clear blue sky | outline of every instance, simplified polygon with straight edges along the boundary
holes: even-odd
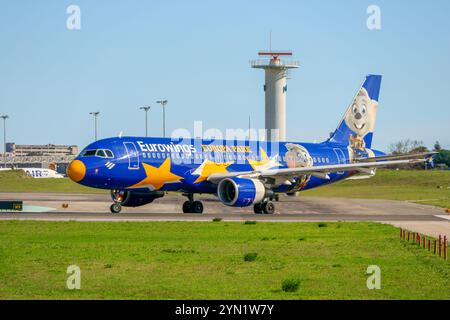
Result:
[[[384,76],[374,142],[375,147],[385,150],[390,143],[406,138],[423,140],[430,148],[437,139],[445,147],[450,148],[450,100],[445,97],[450,91],[450,1],[378,1],[334,1],[90,1],[86,0],[24,1],[2,0],[0,26],[0,113],[8,113],[8,141],[19,143],[51,143],[87,145],[93,138],[93,121],[89,111],[101,111],[99,122],[99,137],[116,136],[121,130],[126,135],[144,135],[144,114],[138,107],[150,104],[150,135],[161,135],[161,107],[154,102],[160,98],[168,98],[167,123],[169,131],[180,127],[192,130],[194,120],[204,120],[204,126],[222,129],[237,127],[246,128],[250,113],[255,127],[264,127],[263,71],[249,68],[248,61],[257,57],[257,50],[268,48],[268,34],[272,30],[272,48],[291,49],[302,66],[293,72],[288,91],[288,139],[304,141],[322,140],[334,129],[366,74],[379,73]],[[381,7],[382,30],[372,32],[366,28],[366,9],[371,3]],[[75,3],[81,7],[81,31],[69,31],[66,27],[66,7]]]

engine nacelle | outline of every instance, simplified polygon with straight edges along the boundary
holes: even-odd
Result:
[[[125,191],[119,191],[111,190],[111,196],[113,200],[119,202],[122,206],[127,207],[136,207],[144,205],[152,202],[156,199],[164,196],[164,192],[158,191],[149,191],[143,190],[129,191],[131,190]]]
[[[249,206],[253,204],[262,202],[264,200],[266,193],[266,189],[263,183],[259,180],[255,179],[233,178],[226,178],[219,183],[217,192],[218,196],[222,203],[228,206],[241,207]]]

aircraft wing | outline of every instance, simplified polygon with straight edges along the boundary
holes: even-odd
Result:
[[[345,171],[358,171],[365,174],[374,175],[374,168],[405,164],[411,164],[425,162],[425,159],[418,159],[417,157],[413,159],[382,161],[377,161],[358,163],[331,165],[317,166],[309,167],[289,168],[273,169],[261,171],[232,172],[216,174],[212,174],[206,179],[213,183],[218,183],[223,179],[232,177],[251,178],[284,178],[309,175],[324,179],[331,179],[328,175],[330,173]]]
[[[382,156],[376,157],[355,159],[356,162],[370,162],[377,161],[396,160],[417,159],[423,158],[427,159],[433,156],[434,155],[438,154],[438,152],[422,152],[424,153],[406,154],[398,154]]]

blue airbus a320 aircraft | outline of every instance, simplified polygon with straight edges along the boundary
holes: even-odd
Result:
[[[166,191],[178,191],[188,198],[182,209],[184,213],[203,213],[203,204],[199,201],[194,201],[194,195],[204,193],[216,195],[224,205],[236,207],[254,206],[254,213],[274,214],[275,210],[273,199],[277,200],[280,193],[290,194],[336,182],[357,175],[373,176],[377,167],[422,162],[431,159],[432,153],[400,155],[386,155],[379,151],[371,149],[379,97],[381,76],[377,75],[369,75],[355,96],[334,133],[323,143],[275,142],[240,140],[225,140],[217,141],[197,139],[183,139],[131,137],[117,137],[100,140],[88,145],[68,167],[68,175],[73,181],[89,187],[111,190],[113,202],[110,209],[112,213],[119,213],[122,206],[142,206],[164,196]]]

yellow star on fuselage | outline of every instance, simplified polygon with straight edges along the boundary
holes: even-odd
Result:
[[[281,166],[281,164],[276,161],[275,158],[269,158],[263,148],[260,148],[261,158],[261,160],[254,160],[248,157],[247,158],[248,161],[251,166],[254,170],[262,170],[269,169],[275,167]]]
[[[228,162],[218,163],[211,161],[207,159],[193,172],[193,175],[199,175],[199,176],[194,182],[194,183],[198,183],[203,181],[207,179],[211,174],[216,173],[224,173],[228,172],[227,167],[231,165],[233,162]]]
[[[143,163],[144,171],[145,169],[146,176],[143,180],[132,186],[130,188],[146,187],[151,186],[156,190],[160,189],[164,184],[171,182],[179,181],[182,177],[174,174],[170,171],[171,169],[171,163],[170,158],[167,158],[158,168],[145,163]]]

